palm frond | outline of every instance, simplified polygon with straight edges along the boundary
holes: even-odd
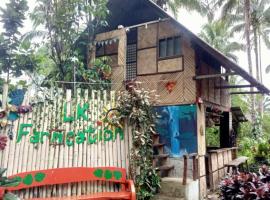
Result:
[[[45,37],[47,33],[46,31],[37,30],[33,30],[31,31],[30,31],[26,33],[22,36],[22,41],[25,42],[25,41],[28,42],[32,40],[37,38],[41,38]]]
[[[238,3],[238,0],[228,0],[223,6],[221,13],[221,18],[224,19],[225,19],[227,14],[232,12],[235,8]]]

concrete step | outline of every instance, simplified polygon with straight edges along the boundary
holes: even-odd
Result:
[[[161,195],[157,194],[159,195],[155,195],[152,199],[153,200],[184,200],[184,198],[169,197],[167,196]]]
[[[182,184],[183,180],[181,178],[177,178],[165,177],[167,178],[162,178],[161,187],[158,195],[165,197],[169,200],[170,200],[170,198],[174,199],[183,198],[189,200],[199,200],[199,185],[198,180],[196,181],[191,180],[193,179],[187,179],[187,184],[185,185]]]
[[[161,188],[159,193],[164,196],[176,198],[184,198],[185,196],[185,190],[186,186],[182,185],[181,179],[177,178],[171,178],[165,177],[167,178],[162,178],[161,184]]]

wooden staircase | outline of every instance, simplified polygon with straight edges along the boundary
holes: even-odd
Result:
[[[164,151],[164,145],[166,144],[160,143],[160,138],[159,134],[155,133],[157,134],[153,134],[153,153],[154,151],[153,160],[153,166],[157,168],[159,172],[161,177],[167,177],[169,174],[170,170],[174,169],[174,165],[169,165],[167,164],[167,160],[169,156],[169,154],[165,154]]]

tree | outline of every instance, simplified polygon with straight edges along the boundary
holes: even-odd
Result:
[[[200,37],[213,47],[217,49],[229,58],[236,62],[238,61],[237,56],[232,53],[236,51],[242,50],[244,49],[244,45],[232,40],[233,33],[228,23],[224,22],[225,21],[217,20],[219,21],[214,21],[210,23],[204,25],[200,34],[199,35]]]
[[[216,9],[221,6],[221,5],[223,1],[221,0],[155,0],[154,2],[162,8],[166,10],[167,9],[171,10],[176,17],[178,12],[179,8],[184,8],[188,10],[192,10],[196,11],[205,17],[206,15],[209,22],[213,21],[216,13]]]
[[[251,46],[251,36],[250,38],[251,32],[251,4],[250,0],[243,0],[245,1],[239,0],[228,0],[223,4],[222,15],[224,20],[227,16],[236,16],[243,11],[244,11],[244,19],[245,29],[244,33],[246,41],[246,50],[248,62],[249,73],[252,77],[253,75],[252,57]],[[255,101],[254,96],[252,96],[251,105],[251,115],[252,121],[255,121]],[[253,87],[252,89],[251,87],[251,91],[254,91]]]
[[[37,5],[31,15],[31,17],[37,29],[40,25],[45,25],[45,31],[31,35],[44,35],[45,44],[48,46],[49,51],[49,55],[53,62],[54,62],[55,68],[50,78],[54,80],[58,80],[73,81],[73,75],[74,65],[81,65],[76,63],[79,59],[79,54],[75,48],[75,43],[81,35],[89,31],[85,31],[90,24],[102,25],[105,21],[108,11],[106,7],[107,0],[95,0],[91,1],[79,0],[63,0],[59,1],[55,0],[37,0]],[[91,16],[95,16],[92,20]]]
[[[251,47],[250,51],[254,50],[255,59],[256,73],[256,79],[262,83],[262,77],[261,54],[261,42],[263,41],[269,49],[270,45],[269,35],[270,31],[269,27],[270,23],[270,12],[269,1],[261,0],[252,0],[250,6],[251,10],[250,19],[250,38],[251,42],[250,43]],[[234,22],[234,26],[233,30],[236,32],[242,32],[246,35],[246,29],[247,27],[245,21],[245,15],[241,14],[241,10],[244,10],[245,4],[239,3],[237,8],[235,12],[237,16],[234,14],[228,17],[228,13],[226,19],[230,21]],[[259,113],[263,114],[263,98],[258,98]]]
[[[22,75],[23,68],[19,65],[19,61],[18,54],[20,43],[20,35],[19,29],[23,27],[23,22],[25,19],[25,14],[28,9],[26,0],[10,0],[10,2],[6,4],[6,9],[0,8],[1,13],[0,17],[3,24],[4,31],[0,37],[0,68],[1,72],[7,72],[7,81],[9,81],[9,77],[11,72],[17,76]]]

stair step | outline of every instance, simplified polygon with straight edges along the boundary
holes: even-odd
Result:
[[[164,195],[156,194],[158,195],[156,195],[151,199],[154,200],[184,200],[184,198],[169,197]]]
[[[158,154],[160,155],[155,155],[153,156],[155,160],[156,159],[164,159],[169,157],[169,154]]]
[[[174,165],[165,165],[157,167],[157,170],[160,171],[168,171],[174,169]]]
[[[162,147],[166,144],[162,143],[156,143],[158,144],[153,144],[153,147],[157,147],[158,148]]]

